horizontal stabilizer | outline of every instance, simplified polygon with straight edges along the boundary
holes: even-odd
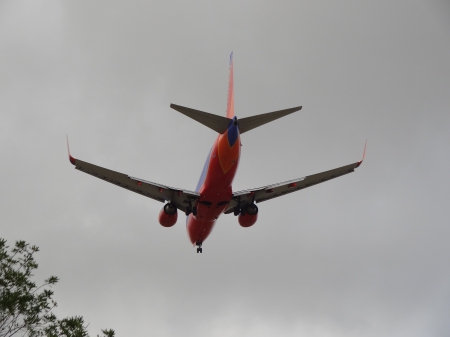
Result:
[[[241,134],[245,132],[249,131],[255,128],[280,118],[297,111],[301,110],[303,108],[300,106],[298,107],[290,108],[288,109],[271,112],[254,116],[239,119],[239,130]]]
[[[175,110],[195,120],[200,123],[221,134],[226,131],[231,121],[231,119],[224,117],[205,112],[185,107],[173,104],[171,104],[170,107]]]

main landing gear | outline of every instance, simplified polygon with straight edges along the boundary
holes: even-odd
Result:
[[[239,207],[235,207],[233,211],[234,215],[237,216],[240,214],[241,214],[241,209]]]
[[[198,242],[196,243],[197,247],[197,253],[202,253],[202,242]]]
[[[195,217],[197,214],[197,206],[192,206],[194,207],[189,206],[187,208],[186,206],[185,212],[186,216],[190,215],[192,213]]]

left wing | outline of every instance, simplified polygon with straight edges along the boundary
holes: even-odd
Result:
[[[200,195],[195,192],[163,185],[144,180],[111,170],[76,159],[71,156],[69,151],[69,159],[76,169],[126,189],[161,202],[169,201],[175,204],[180,211],[185,211],[186,207],[194,203],[194,201],[198,199]]]
[[[355,163],[344,166],[338,168],[304,177],[262,187],[258,188],[240,191],[233,193],[232,199],[224,213],[227,214],[232,213],[235,207],[243,207],[248,204],[253,203],[258,203],[301,190],[308,187],[354,172],[354,170],[360,166],[365,156],[365,147],[364,149],[363,159]]]

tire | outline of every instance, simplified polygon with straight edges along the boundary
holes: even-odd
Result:
[[[235,207],[234,210],[234,216],[238,216],[240,213],[240,209],[237,207]]]
[[[190,207],[186,207],[185,211],[185,215],[188,216],[192,213],[192,211]]]

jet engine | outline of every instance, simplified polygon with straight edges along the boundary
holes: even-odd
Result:
[[[249,227],[253,225],[254,225],[257,220],[258,214],[258,207],[254,204],[249,204],[242,209],[240,214],[238,218],[239,224],[243,227]]]
[[[172,227],[177,221],[177,215],[178,217],[177,209],[176,205],[172,203],[168,203],[164,205],[159,214],[159,222],[162,226],[167,227]]]

